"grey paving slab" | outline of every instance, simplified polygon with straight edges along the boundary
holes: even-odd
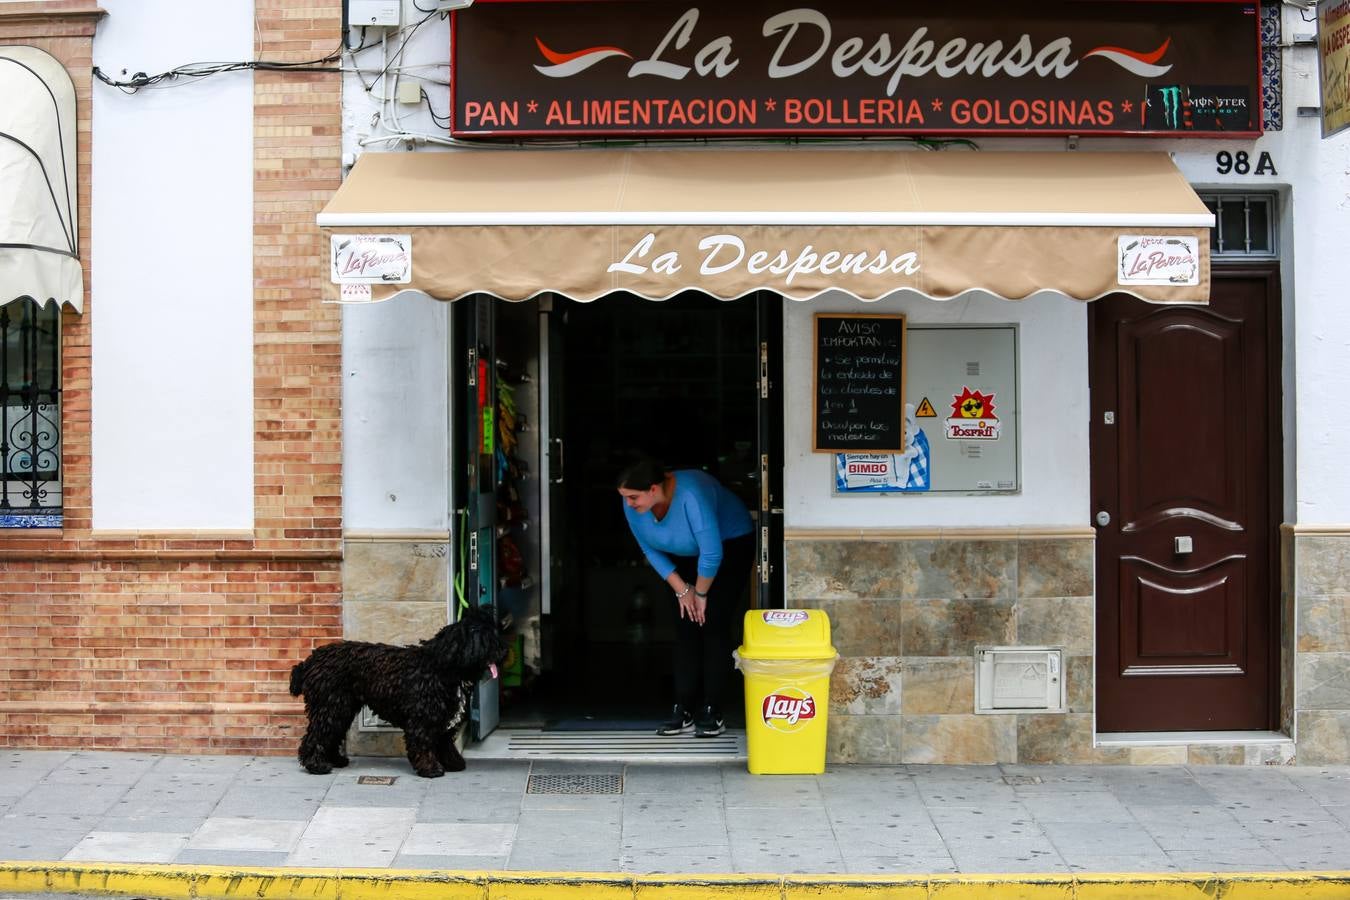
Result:
[[[1184,824],[1149,823],[1144,829],[1159,847],[1170,854],[1177,852],[1226,853],[1232,851],[1263,849],[1258,837],[1236,823],[1227,827],[1208,826],[1199,828]]]
[[[1093,823],[1108,822],[1123,825],[1132,825],[1138,822],[1132,811],[1118,800],[1111,791],[1077,792],[1066,791],[1040,794],[1019,793],[1019,803],[1029,816],[1040,822],[1074,822]]]
[[[953,858],[962,873],[1067,873],[1070,867],[1059,855],[1052,852],[1020,854],[1001,856],[984,853],[968,855],[964,855],[958,851],[953,851]]]
[[[450,793],[512,790],[522,793],[526,786],[531,768],[529,761],[483,760],[472,760],[464,772],[450,773],[442,778],[428,780],[428,794],[434,794],[439,792]]]
[[[188,848],[179,852],[172,862],[176,864],[234,866],[249,868],[269,868],[285,866],[289,854],[280,852],[232,851],[220,850],[200,850]]]
[[[67,853],[84,839],[86,832],[50,831],[34,832],[25,835],[12,837],[0,835],[0,858],[13,861],[28,860],[56,860],[64,858]]]
[[[629,795],[654,794],[684,796],[714,793],[721,794],[723,773],[717,767],[705,765],[661,765],[647,764],[627,766],[624,779],[624,794]]]
[[[11,770],[0,771],[0,799],[10,806],[19,797],[28,792],[36,785],[41,782],[44,772],[35,769],[31,770],[15,769]]]
[[[1160,852],[1152,854],[1134,855],[1107,854],[1077,850],[1061,850],[1060,854],[1071,872],[1092,873],[1161,873],[1180,871],[1169,856]]]
[[[272,786],[305,787],[316,784],[329,784],[337,778],[337,774],[313,775],[302,768],[294,757],[256,757],[248,760],[247,764],[236,774],[234,784],[241,785],[250,784]]]
[[[283,820],[308,820],[323,802],[328,786],[326,782],[309,787],[271,786],[252,784],[233,784],[227,789],[211,812],[213,816]]]
[[[907,826],[907,824],[933,824],[933,816],[929,815],[929,809],[916,799],[895,801],[878,801],[872,804],[862,803],[825,803],[825,812],[836,827],[858,824],[862,826],[875,827]]]
[[[203,756],[160,756],[151,770],[151,775],[176,777],[201,775],[212,776],[223,776],[232,779],[250,764],[250,757],[233,755],[207,755]]]
[[[685,873],[716,874],[731,872],[735,870],[728,847],[716,846],[685,846],[673,848],[664,853],[655,851],[638,853],[624,851],[620,854],[619,863],[621,871],[645,874],[681,874]]]
[[[932,854],[921,857],[886,856],[872,857],[844,855],[844,864],[849,874],[954,874],[959,871],[954,860],[945,853],[939,854]]]
[[[847,874],[848,868],[841,853],[835,848],[812,846],[798,846],[796,842],[784,841],[782,846],[773,849],[759,848],[738,848],[733,844],[731,856],[736,871],[751,873],[817,874]]]
[[[418,822],[477,823],[514,823],[520,818],[522,795],[520,791],[481,791],[454,796],[429,792],[422,800],[417,809],[416,818]]]
[[[186,849],[199,850],[289,853],[295,850],[309,822],[303,821],[268,820],[214,817],[206,820],[189,838]]]
[[[83,752],[72,754],[48,772],[44,780],[51,783],[135,784],[162,758],[154,755],[110,752]]]
[[[516,871],[565,871],[610,872],[618,871],[620,867],[620,854],[616,851],[588,849],[584,852],[574,852],[566,848],[557,849],[541,847],[522,848],[519,844],[508,859],[505,868]]]
[[[63,813],[89,815],[103,815],[115,806],[130,789],[128,785],[114,783],[110,784],[88,783],[84,784],[43,782],[35,785],[13,803],[9,811],[13,815],[23,815],[31,813]]]
[[[130,817],[106,816],[99,819],[93,830],[117,832],[159,832],[192,833],[201,825],[202,821],[199,817],[183,818],[172,818],[159,816],[143,817]]]
[[[932,807],[953,807],[984,808],[992,805],[1014,803],[1019,799],[1017,792],[1010,786],[1001,782],[974,781],[969,783],[963,783],[946,780],[938,781],[919,777],[916,781],[918,793],[925,805]]]
[[[1181,872],[1206,871],[1279,871],[1289,868],[1274,854],[1263,848],[1233,848],[1197,851],[1168,851],[1167,855]]]
[[[892,854],[897,854],[911,857],[942,856],[947,855],[947,846],[939,830],[931,826],[921,826],[882,828],[870,828],[859,826],[835,829],[835,839],[845,857],[853,856],[871,858]]]
[[[1005,764],[997,767],[1006,782],[1010,782],[1018,793],[1045,793],[1066,790],[1077,793],[1110,790],[1107,782],[1096,774],[1095,767],[1068,765],[1015,765]]]
[[[79,831],[83,833],[93,830],[102,817],[92,814],[44,813],[6,814],[0,821],[0,834],[15,831],[43,830],[66,831]]]
[[[508,858],[514,845],[517,826],[504,824],[490,825],[470,825],[450,823],[416,823],[412,827],[400,850],[400,854],[428,856],[484,856]]]
[[[1081,851],[1106,855],[1124,855],[1145,856],[1160,853],[1161,848],[1155,839],[1144,830],[1123,829],[1114,824],[1068,823],[1058,823],[1048,822],[1041,825],[1045,834],[1060,852]]]
[[[189,836],[181,833],[153,832],[111,832],[95,831],[87,835],[61,858],[69,861],[92,862],[166,863],[172,861],[185,846]]]
[[[539,794],[527,794],[522,795],[521,804],[522,811],[572,811],[596,814],[612,814],[617,816],[623,808],[624,802],[622,795]]]
[[[414,855],[399,853],[388,867],[398,869],[421,870],[433,869],[447,871],[489,871],[506,869],[508,857],[464,856],[447,855],[443,856],[431,855]]]
[[[287,865],[305,866],[382,867],[392,863],[414,823],[414,810],[398,808],[354,807],[324,807],[319,809],[304,831],[295,849],[287,858]]]
[[[659,849],[666,847],[726,844],[728,832],[725,822],[720,816],[688,820],[672,820],[666,823],[634,824],[625,819],[620,836],[620,849],[627,851]]]
[[[358,783],[359,776],[349,776],[344,773],[333,782],[323,797],[322,804],[326,806],[353,807],[382,807],[389,808],[409,806],[418,808],[427,794],[429,780],[413,776],[400,776],[390,785]]]

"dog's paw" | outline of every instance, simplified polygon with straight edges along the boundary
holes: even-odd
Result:
[[[445,774],[445,770],[439,766],[432,768],[415,769],[415,771],[418,776],[426,778],[436,778],[441,777]]]
[[[332,765],[325,761],[312,761],[303,763],[305,769],[312,774],[321,775],[331,773],[332,769]]]
[[[457,772],[464,771],[466,767],[466,762],[462,756],[457,758],[443,762],[444,768],[447,772]]]
[[[332,767],[337,768],[344,768],[350,765],[350,761],[347,756],[339,754],[331,757],[328,760]]]

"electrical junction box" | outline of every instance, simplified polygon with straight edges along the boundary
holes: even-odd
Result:
[[[348,23],[350,27],[365,26],[396,26],[400,25],[401,0],[348,0]]]
[[[987,714],[1026,712],[1065,713],[1066,696],[1062,648],[1040,647],[977,647],[975,653],[976,714]]]

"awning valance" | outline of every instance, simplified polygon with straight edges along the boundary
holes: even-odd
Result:
[[[29,46],[0,46],[0,111],[0,304],[27,297],[42,305],[54,301],[82,310],[83,278],[78,254],[76,109],[74,85],[64,67],[46,52]]]
[[[439,153],[365,153],[317,220],[333,234],[332,280],[326,296],[337,299],[340,281],[360,280],[383,246],[411,251],[410,272],[384,271],[389,282],[371,284],[372,300],[411,288],[448,300],[479,291],[515,301],[551,291],[586,301],[616,290],[659,299],[692,288],[730,299],[761,288],[802,300],[834,288],[870,301],[902,288],[943,300],[977,288],[1014,300],[1045,290],[1087,301],[1117,291],[1160,302],[1205,302],[1209,296],[1209,212],[1165,153],[928,152],[789,149],[785,150],[468,150]]]

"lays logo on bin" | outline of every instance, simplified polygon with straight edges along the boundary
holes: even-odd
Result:
[[[781,687],[768,694],[763,700],[762,709],[762,718],[766,727],[784,733],[796,732],[806,726],[808,722],[816,717],[816,701],[812,695],[796,687]]]

